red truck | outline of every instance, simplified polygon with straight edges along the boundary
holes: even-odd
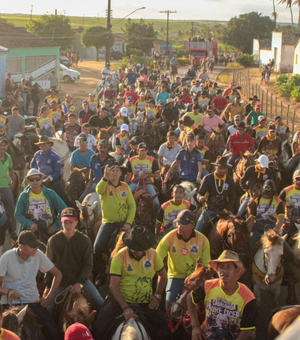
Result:
[[[190,52],[190,64],[192,65],[196,63],[201,63],[202,59],[205,58],[210,57],[214,57],[217,55],[218,51],[218,45],[216,41],[210,41],[207,39],[202,39],[199,41],[194,41],[190,39],[189,41],[185,42],[185,50]]]

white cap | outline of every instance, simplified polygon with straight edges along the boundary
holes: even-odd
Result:
[[[259,163],[262,168],[268,168],[269,158],[265,155],[261,155],[256,161]]]
[[[126,107],[122,107],[120,111],[121,111],[121,116],[126,117],[128,116],[128,109]]]
[[[121,131],[125,131],[129,132],[129,128],[127,124],[122,124],[120,130]]]
[[[33,168],[29,170],[26,176],[26,178],[33,176],[37,176],[37,175],[45,177],[44,176],[46,175],[42,173],[38,170],[34,168]]]

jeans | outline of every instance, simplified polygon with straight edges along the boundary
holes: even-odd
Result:
[[[53,136],[52,130],[48,129],[40,129],[39,134],[42,136],[54,137]]]
[[[299,154],[295,155],[295,156],[291,158],[286,166],[286,168],[289,174],[290,175],[292,176],[294,171],[298,165],[300,160],[300,154]]]
[[[217,211],[205,209],[201,214],[197,222],[195,229],[196,230],[200,232],[206,236],[208,236],[209,233],[211,228],[211,224],[208,222],[215,217],[218,213]]]
[[[237,217],[243,217],[247,209],[248,205],[249,202],[251,197],[249,195],[247,196],[246,196],[244,200],[240,206],[237,213]]]
[[[179,128],[176,128],[175,131],[174,131],[178,139],[179,135],[180,137],[181,132]]]
[[[176,302],[178,295],[180,295],[182,291],[184,284],[185,278],[170,278],[167,283],[166,288],[166,311],[168,311],[172,303]]]
[[[38,95],[34,95],[33,97],[32,95],[32,100],[34,105],[33,110],[33,115],[36,116],[37,116],[38,112],[38,109],[40,101],[40,96]]]
[[[158,214],[160,207],[159,201],[157,196],[154,200],[154,205],[155,213],[154,211],[155,221]],[[146,189],[147,193],[151,195],[152,196],[156,195],[156,192],[152,184],[146,184]],[[134,182],[133,182],[128,185],[133,193],[136,191],[138,183]],[[141,184],[140,183],[138,190],[141,189],[143,189],[143,185]]]
[[[4,205],[7,212],[7,214],[10,226],[10,230],[12,231],[16,230],[16,222],[14,218],[15,203],[13,194],[10,188],[0,188],[0,191],[1,199]]]
[[[169,124],[167,122],[163,122],[163,123],[159,125],[159,128],[162,134],[165,135],[167,134],[169,128]]]
[[[81,203],[87,195],[93,192],[95,192],[95,189],[98,183],[93,183],[91,189],[88,191],[84,191],[79,198],[79,202]]]
[[[255,244],[259,241],[265,230],[272,229],[275,227],[275,222],[274,224],[270,223],[267,224],[265,221],[259,221],[261,222],[256,222],[253,227],[252,234],[250,241],[250,249],[252,249]]]
[[[69,206],[69,202],[70,203],[67,197],[66,192],[60,179],[58,177],[51,182],[49,182],[48,187],[49,188],[55,191],[60,198],[64,201],[67,206]]]
[[[104,302],[104,301],[99,292],[92,282],[90,280],[86,280],[82,285],[83,285],[83,291],[84,291],[89,294],[90,294],[94,301],[96,306],[97,311],[99,311],[102,306]],[[50,315],[54,316],[55,309],[55,305],[54,301],[57,295],[58,295],[63,292],[66,288],[67,287],[60,287],[56,290],[55,295],[48,309],[48,311],[50,314]]]
[[[237,155],[231,155],[229,158],[227,163],[231,165],[234,165],[234,162],[240,157]]]

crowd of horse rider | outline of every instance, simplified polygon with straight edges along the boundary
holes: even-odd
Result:
[[[290,280],[289,302],[296,305],[297,299],[293,286],[296,282],[299,257],[298,236],[300,204],[300,131],[291,136],[289,128],[279,115],[273,120],[263,114],[258,96],[242,100],[239,87],[232,83],[223,88],[211,80],[205,69],[198,75],[193,70],[182,78],[175,76],[172,82],[168,75],[139,64],[124,71],[120,69],[112,73],[108,67],[102,70],[102,79],[97,86],[98,94],[90,93],[82,103],[82,108],[76,108],[71,94],[67,94],[62,102],[58,91],[53,87],[45,98],[38,116],[24,118],[8,93],[2,103],[0,149],[0,190],[1,196],[0,239],[2,250],[8,230],[12,247],[1,255],[0,261],[1,301],[5,311],[13,306],[28,305],[33,317],[38,319],[44,339],[75,339],[66,328],[75,322],[74,333],[86,332],[86,339],[113,339],[132,330],[142,339],[250,339],[256,331],[256,311],[260,309],[261,293],[266,290],[274,295],[274,301],[278,301],[282,281]],[[14,181],[25,178],[23,184],[13,190]],[[24,334],[18,326],[16,332],[23,340]],[[17,164],[20,156],[24,158],[22,168]],[[91,331],[83,329],[79,323],[85,324]]]

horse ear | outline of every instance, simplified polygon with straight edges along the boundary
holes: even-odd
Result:
[[[82,210],[82,204],[77,200],[75,200],[76,205],[79,210]],[[97,203],[96,201],[95,203]]]
[[[286,234],[282,236],[282,239],[285,241],[287,238],[288,234]]]
[[[91,208],[93,211],[95,209],[98,203],[96,200],[92,205]]]
[[[23,321],[24,317],[25,316],[27,311],[28,305],[27,305],[16,315],[17,317],[18,322],[19,326]]]
[[[94,309],[87,317],[85,320],[85,326],[87,326],[88,327],[94,320],[97,313]]]
[[[86,167],[82,168],[77,170],[82,173],[83,172],[87,171],[88,168]]]

